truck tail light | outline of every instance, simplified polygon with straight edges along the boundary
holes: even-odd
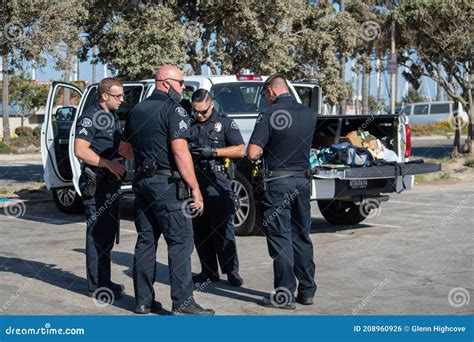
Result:
[[[406,143],[405,154],[405,158],[409,158],[411,154],[411,129],[409,124],[405,124],[405,137]]]

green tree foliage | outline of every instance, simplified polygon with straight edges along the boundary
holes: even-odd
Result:
[[[472,152],[472,119],[474,112],[474,106],[472,96],[472,83],[474,79],[473,60],[473,42],[474,2],[470,1],[438,0],[421,0],[417,1],[403,1],[400,7],[394,11],[394,19],[397,24],[397,43],[399,47],[399,58],[402,64],[408,67],[409,71],[403,74],[417,89],[422,76],[429,77],[439,84],[447,93],[450,98],[461,103],[469,114],[470,120],[468,132],[469,136],[467,142],[468,150]]]
[[[416,89],[412,88],[411,87],[408,91],[407,95],[402,99],[403,103],[410,103],[425,102],[428,100],[420,94]]]
[[[88,41],[82,52],[82,57],[86,58],[87,51],[95,45],[99,46],[98,60],[118,71],[118,77],[125,79],[140,79],[152,77],[153,73],[159,65],[169,63],[184,67],[186,60],[182,26],[171,8],[155,3],[144,3],[136,4],[125,1],[118,1],[110,3],[102,2],[92,3],[90,10],[90,17],[83,23],[83,27],[89,30]],[[106,17],[99,18],[102,14]]]
[[[39,84],[36,82],[27,79],[24,74],[12,76],[10,83],[10,98],[20,106],[22,117],[27,117],[33,115],[40,107],[45,106],[49,89],[49,85]]]
[[[62,41],[66,32],[65,28],[68,24],[68,19],[78,7],[78,3],[84,3],[77,1],[19,0],[2,1],[0,9],[0,16],[2,31],[2,38],[0,42],[0,48],[3,59],[3,80],[2,86],[3,118],[3,140],[9,140],[11,136],[9,125],[8,105],[9,101],[8,90],[9,85],[8,78],[15,70],[24,70],[28,63],[34,63],[37,67],[46,64],[46,52],[56,56],[58,42]]]

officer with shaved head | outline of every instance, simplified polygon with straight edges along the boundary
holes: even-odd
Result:
[[[168,261],[173,315],[214,315],[213,310],[203,308],[196,303],[193,297],[193,286],[191,270],[191,254],[193,250],[193,230],[191,218],[195,212],[200,213],[204,207],[203,200],[195,174],[192,158],[188,148],[188,139],[190,135],[190,119],[187,113],[179,104],[184,88],[183,74],[176,66],[164,65],[157,70],[155,77],[155,89],[151,96],[135,106],[127,119],[124,134],[125,139],[133,146],[136,169],[133,185],[135,196],[135,223],[138,234],[135,250],[133,274],[136,304],[135,313],[144,314],[161,309],[161,304],[155,300],[154,285],[156,273],[156,254],[158,239],[162,234],[168,246]]]

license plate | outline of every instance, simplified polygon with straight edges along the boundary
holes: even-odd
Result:
[[[355,189],[363,189],[367,187],[368,183],[368,181],[364,179],[360,180],[350,180],[349,184],[350,188]]]

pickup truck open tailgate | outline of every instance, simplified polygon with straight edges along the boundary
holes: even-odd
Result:
[[[349,168],[339,169],[334,169],[323,167],[319,167],[314,175],[315,178],[325,178],[346,180],[353,179],[376,179],[395,178],[395,177],[412,175],[436,172],[441,170],[441,164],[431,163],[416,163],[399,163],[395,164],[366,167]]]

